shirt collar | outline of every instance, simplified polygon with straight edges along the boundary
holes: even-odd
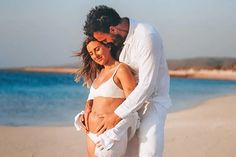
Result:
[[[130,44],[132,38],[137,24],[134,20],[129,18],[129,30],[126,38],[124,42],[124,46],[126,44]]]

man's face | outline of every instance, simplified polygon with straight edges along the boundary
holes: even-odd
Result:
[[[126,39],[121,36],[122,35],[116,34],[106,33],[98,32],[94,32],[93,36],[94,36],[95,39],[99,41],[104,43],[105,44],[112,43],[117,47],[119,48],[122,47],[125,40]]]

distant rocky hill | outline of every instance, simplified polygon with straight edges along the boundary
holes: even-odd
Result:
[[[199,58],[201,57],[197,58],[179,59],[168,59],[167,61],[169,69],[170,70],[185,70],[189,69],[200,70],[204,69],[209,70],[215,69],[218,70],[231,70],[236,71],[236,58]],[[78,63],[74,63],[66,64],[55,66],[45,66],[41,67],[37,66],[24,67],[10,68],[5,69],[8,70],[18,70],[33,69],[40,68],[51,69],[52,72],[55,68],[58,72],[58,69],[72,69],[76,70],[81,65],[78,61]],[[0,70],[4,70],[2,69],[0,69]]]
[[[207,69],[212,70],[210,69],[227,70],[232,70],[236,71],[236,58],[217,58],[209,57],[207,58],[203,57],[200,57],[196,58],[178,59],[169,59],[167,60],[168,66],[170,70],[178,70],[189,69],[191,68],[197,70],[203,69]],[[66,67],[75,68],[79,66],[81,64],[77,63],[75,64],[67,64],[60,67]]]
[[[203,69],[210,69],[227,70],[232,70],[236,71],[236,58],[190,58],[188,59],[170,59],[167,61],[170,70],[190,69],[190,68],[198,70]]]
[[[169,68],[169,73],[171,77],[178,77],[191,78],[204,79],[225,80],[231,80],[236,81],[236,58],[190,58],[188,59],[171,59],[167,60]],[[61,65],[57,66],[40,66],[42,67],[36,66],[21,67],[13,68],[6,68],[0,69],[1,70],[21,71],[34,72],[43,72],[62,73],[73,74],[73,75],[77,72],[80,65],[81,65],[78,61],[78,63],[74,63]]]

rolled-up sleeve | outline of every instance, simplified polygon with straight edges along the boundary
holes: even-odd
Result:
[[[161,62],[161,58],[163,54],[162,40],[161,39],[157,34],[149,34],[149,35],[139,41],[137,47],[137,53],[138,55],[136,59],[135,57],[137,64],[138,62],[139,74],[139,81],[137,86],[136,87],[123,103],[115,110],[115,112],[120,118],[124,118],[131,113],[131,112],[136,111],[141,108],[144,103],[154,92],[157,87],[158,83],[158,73]]]

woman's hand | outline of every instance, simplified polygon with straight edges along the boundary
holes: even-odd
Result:
[[[91,112],[91,110],[86,110],[84,114],[84,122],[86,130],[89,131],[89,124],[88,123],[89,115]]]
[[[85,121],[85,114],[81,114],[79,117],[78,122],[82,129],[83,129],[87,134],[89,130],[87,129]]]
[[[89,123],[88,125],[89,114],[90,114],[92,110],[93,100],[88,100],[85,105],[84,121],[85,126],[87,131],[89,131]]]

